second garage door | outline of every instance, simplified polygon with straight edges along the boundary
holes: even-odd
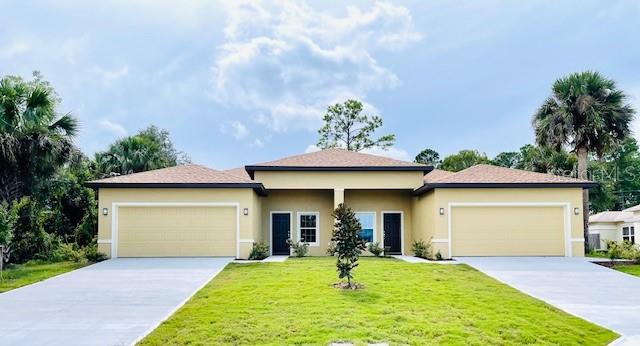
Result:
[[[182,257],[215,256],[236,256],[236,225],[237,219],[235,207],[187,206],[128,206],[118,208],[118,217],[117,253],[118,257]]]
[[[564,208],[555,206],[551,207],[528,207],[516,206],[512,207],[472,206],[451,207],[451,230],[452,252],[453,256],[565,256]]]

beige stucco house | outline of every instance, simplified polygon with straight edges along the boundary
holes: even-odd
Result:
[[[599,242],[597,242],[597,249],[606,249],[606,242],[610,240],[618,242],[627,241],[636,245],[635,234],[635,230],[639,229],[640,225],[640,204],[620,211],[606,211],[589,216],[589,235],[595,235]]]
[[[329,149],[221,172],[197,165],[181,166],[92,181],[89,185],[99,191],[99,250],[111,257],[222,256],[247,258],[254,242],[268,242],[272,254],[289,254],[286,239],[303,240],[310,244],[310,255],[324,256],[332,233],[332,209],[344,202],[355,211],[363,226],[362,236],[369,241],[378,242],[392,254],[411,254],[411,243],[416,240],[431,241],[435,250],[445,257],[460,256],[583,256],[582,189],[593,186],[593,182],[486,165],[478,165],[456,173],[437,170],[425,165],[339,149]]]

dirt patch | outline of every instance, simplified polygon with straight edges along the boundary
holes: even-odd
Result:
[[[330,285],[334,288],[349,290],[348,289],[352,290],[363,289],[366,287],[362,284],[356,283],[353,283],[350,287],[348,283],[344,282],[340,282]]]

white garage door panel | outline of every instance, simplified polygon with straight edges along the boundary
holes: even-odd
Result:
[[[475,207],[453,207],[451,213],[452,252],[454,256],[565,256],[564,208],[555,206],[545,207],[538,206],[526,207],[517,206],[511,207]]]
[[[182,257],[205,256],[235,256],[236,246],[236,207],[204,206],[127,206],[118,208],[118,257]]]

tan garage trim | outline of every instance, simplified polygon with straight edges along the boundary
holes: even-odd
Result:
[[[481,202],[452,202],[448,204],[448,251],[450,255],[453,254],[452,249],[452,212],[453,208],[468,207],[562,207],[563,209],[564,242],[565,256],[570,257],[572,256],[572,242],[577,241],[571,238],[571,225],[570,202],[489,202],[485,203]]]
[[[111,258],[118,258],[118,211],[120,207],[234,207],[236,211],[236,258],[240,258],[240,221],[239,202],[114,202],[112,205],[112,220],[111,224],[112,228],[111,249]]]

